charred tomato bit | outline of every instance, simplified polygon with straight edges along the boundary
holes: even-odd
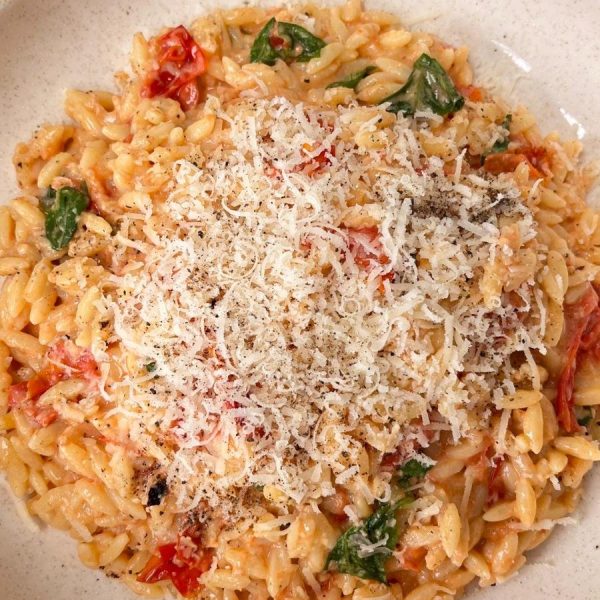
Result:
[[[162,478],[156,481],[150,488],[148,492],[148,496],[146,506],[148,507],[160,505],[163,499],[168,493],[168,486],[166,480]]]

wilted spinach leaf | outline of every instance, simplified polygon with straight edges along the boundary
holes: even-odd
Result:
[[[387,110],[394,113],[400,112],[409,116],[414,115],[416,111],[423,111],[429,109],[439,115],[446,115],[458,111],[464,104],[464,99],[457,91],[451,79],[438,61],[426,54],[422,54],[414,64],[411,74],[403,87],[383,101],[391,103]]]
[[[323,40],[315,36],[303,27],[291,23],[279,22],[272,17],[258,35],[254,42],[250,52],[250,61],[254,63],[262,63],[273,66],[278,58],[288,62],[294,61],[305,62],[320,55],[321,50],[326,44]]]
[[[348,76],[341,80],[332,83],[327,85],[326,89],[338,87],[350,88],[351,89],[356,89],[358,83],[371,74],[377,69],[373,66],[368,66],[361,70],[348,75]]]
[[[53,250],[59,250],[65,247],[73,237],[77,228],[78,218],[87,207],[89,203],[89,197],[86,190],[79,190],[70,186],[66,186],[57,190],[49,188],[45,196],[40,200],[40,204],[45,214],[45,234]]]
[[[370,579],[385,583],[387,582],[385,564],[396,545],[399,535],[399,529],[396,517],[397,511],[410,505],[413,501],[413,497],[406,497],[394,503],[383,504],[361,525],[351,527],[342,534],[327,558],[326,569],[333,563],[338,572],[350,574],[365,579]]]
[[[421,462],[416,459],[410,459],[398,469],[399,477],[398,482],[401,487],[406,488],[410,486],[414,481],[422,478],[432,467],[432,465],[428,465]]]

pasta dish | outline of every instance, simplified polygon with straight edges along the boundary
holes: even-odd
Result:
[[[580,163],[581,144],[542,133],[526,108],[510,106],[474,81],[466,47],[452,47],[430,34],[406,29],[394,15],[363,9],[357,0],[342,6],[268,9],[245,7],[223,11],[133,41],[130,71],[116,73],[117,92],[68,90],[65,105],[68,122],[40,127],[13,155],[21,195],[0,207],[0,466],[29,518],[68,532],[77,542],[80,561],[121,580],[137,594],[223,600],[453,600],[473,582],[483,587],[502,583],[525,564],[527,551],[544,542],[555,526],[572,524],[585,473],[599,460],[597,363],[600,359],[600,218],[584,201],[597,169]]]

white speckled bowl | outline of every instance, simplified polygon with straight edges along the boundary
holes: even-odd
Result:
[[[596,99],[600,84],[600,3],[596,0],[554,0],[540,4],[539,0],[403,0],[379,1],[372,3],[398,12],[406,22],[441,34],[451,43],[470,45],[479,81],[492,86],[501,94],[534,108],[545,130],[558,129],[563,135],[583,138],[590,156],[600,156],[600,105]],[[66,87],[112,88],[112,72],[126,65],[131,36],[139,29],[148,34],[163,25],[176,25],[214,7],[235,4],[234,0],[194,2],[183,0],[102,0],[0,0],[0,114],[3,122],[0,137],[0,199],[8,199],[16,189],[10,158],[16,141],[27,139],[36,124],[62,118],[62,96]],[[77,561],[74,542],[56,531],[31,532],[18,516],[10,496],[0,487],[0,600],[73,600],[83,598],[98,600],[125,600],[135,597],[119,584],[81,566]],[[596,569],[600,555],[600,470],[587,479],[585,499],[577,515],[581,524],[556,530],[550,541],[529,555],[529,562],[517,577],[500,587],[473,591],[471,597],[481,600],[515,599],[520,600],[598,600],[600,596],[600,572]]]

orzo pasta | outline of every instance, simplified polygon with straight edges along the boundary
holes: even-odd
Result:
[[[68,91],[66,101],[69,124],[43,126],[14,152],[21,195],[0,209],[0,464],[12,489],[34,517],[75,537],[82,563],[120,578],[138,594],[158,598],[168,591],[187,597],[232,600],[451,599],[474,580],[484,587],[504,581],[524,564],[526,552],[541,543],[557,524],[568,524],[580,497],[583,476],[600,457],[597,368],[600,357],[600,218],[584,201],[596,171],[579,163],[580,144],[542,135],[525,108],[508,106],[474,83],[466,47],[453,48],[429,34],[407,29],[392,15],[364,10],[356,0],[342,6],[269,9],[247,7],[212,14],[149,38],[134,35],[130,74],[116,74],[119,93]]]

